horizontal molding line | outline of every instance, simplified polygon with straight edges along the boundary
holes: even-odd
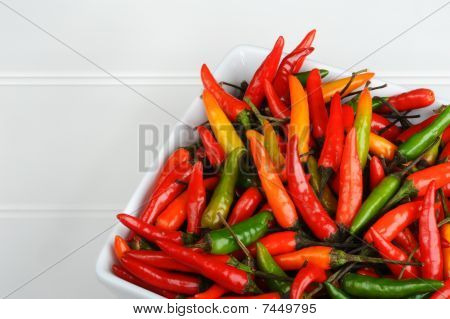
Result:
[[[0,75],[0,86],[118,86],[122,85],[120,82],[108,76],[80,75],[68,75],[64,76],[58,75]],[[201,84],[198,75],[190,74],[163,74],[141,75],[120,75],[114,75],[127,85],[136,86],[197,86]],[[421,85],[444,86],[450,85],[450,75],[415,74],[378,73],[376,78],[392,83],[403,85]]]
[[[85,208],[80,209],[56,208],[48,208],[50,209],[38,208],[34,209],[32,208],[28,209],[20,208],[0,208],[0,223],[2,219],[71,219],[75,218],[82,219],[97,218],[115,219],[116,214],[122,210],[120,209],[105,209],[91,208],[93,209]]]

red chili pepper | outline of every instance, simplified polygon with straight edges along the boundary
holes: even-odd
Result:
[[[144,250],[131,250],[124,255],[130,257],[131,257],[139,261],[144,264],[161,269],[171,270],[183,272],[195,272],[192,268],[186,266],[176,261],[163,252],[162,251]]]
[[[450,143],[447,143],[439,155],[439,160],[442,161],[448,161],[450,158]]]
[[[193,295],[199,292],[201,283],[200,279],[197,277],[186,275],[179,273],[171,273],[142,263],[128,256],[124,256],[121,260],[123,267],[129,272],[146,283],[159,288],[175,292],[189,295]]]
[[[369,267],[364,267],[357,270],[356,273],[361,275],[368,276],[375,278],[379,278],[380,277],[376,271],[373,268]]]
[[[240,196],[238,200],[234,206],[232,211],[228,220],[229,225],[233,225],[245,220],[252,216],[258,206],[263,198],[261,194],[256,187],[250,187]]]
[[[344,148],[340,170],[339,196],[336,214],[336,222],[346,228],[349,228],[361,205],[363,193],[363,174],[357,150],[356,135],[356,130],[353,128],[347,135]]]
[[[218,283],[224,288],[236,293],[241,294],[248,292],[258,292],[259,290],[251,279],[249,275],[244,271],[222,263],[212,258],[210,258],[205,254],[198,253],[182,246],[166,241],[157,241],[158,246],[171,257],[187,266],[191,267],[207,278],[208,278]]]
[[[340,97],[339,93],[336,93],[331,100],[330,115],[326,131],[325,139],[318,163],[321,179],[320,183],[321,189],[325,186],[330,176],[338,171],[341,161],[344,145],[344,130]]]
[[[322,240],[332,240],[334,236],[338,234],[338,228],[337,226],[327,213],[320,202],[317,198],[311,186],[307,180],[298,155],[297,140],[297,135],[292,135],[289,140],[286,163],[288,182],[288,188],[293,200],[303,219],[316,237]]]
[[[306,88],[308,96],[308,101],[309,111],[312,127],[312,134],[314,138],[318,141],[322,141],[324,139],[327,128],[328,118],[328,114],[323,97],[321,85],[322,85],[320,73],[318,69],[312,69],[307,79]]]
[[[372,156],[372,157],[370,161],[370,188],[373,189],[384,179],[385,175],[385,173],[383,165],[380,159],[376,156]]]
[[[436,183],[436,188],[438,189],[450,183],[450,163],[442,163],[444,164],[435,165],[425,169],[416,172],[408,176],[405,182],[408,188],[411,187],[411,190],[415,195],[420,197],[425,195],[425,193],[430,182],[433,181]]]
[[[222,109],[231,121],[236,121],[236,120],[241,112],[249,108],[248,104],[236,98],[224,90],[217,82],[208,68],[204,63],[201,69],[201,78],[205,89],[207,89],[214,97]]]
[[[308,263],[307,265],[300,270],[297,274],[291,287],[290,296],[291,299],[301,299],[306,288],[312,283],[317,282],[322,283],[328,278],[324,270],[316,266],[312,263]]]
[[[426,107],[434,103],[435,99],[434,93],[431,89],[420,88],[387,98],[387,101],[395,108],[400,112],[405,111],[417,109]],[[383,106],[376,111],[383,112],[392,112],[387,106]]]
[[[426,193],[424,197],[424,200],[419,219],[419,241],[423,264],[422,271],[422,277],[426,279],[443,280],[443,256],[441,248],[441,243],[439,230],[437,226],[435,210],[435,198],[436,184],[433,180],[429,185]]]
[[[273,86],[270,82],[266,80],[264,83],[264,90],[270,111],[274,117],[283,119],[284,118],[288,118],[290,115],[290,110],[284,103],[277,94]]]
[[[332,189],[333,190],[335,194],[339,194],[340,182],[340,170],[338,170],[338,172],[333,176],[332,176],[329,184]]]
[[[433,294],[430,298],[431,299],[450,299],[450,280],[447,280],[444,284],[444,286]]]
[[[345,132],[347,133],[352,129],[354,121],[354,111],[352,107],[346,104],[344,104],[342,105],[343,123]]]
[[[227,296],[220,299],[281,299],[281,297],[279,293],[277,292],[269,292],[271,293],[266,293],[257,295],[249,296],[238,296],[240,295],[234,296]]]
[[[125,240],[121,237],[117,235],[116,237],[115,235],[114,246],[114,251],[116,256],[118,260],[120,260],[124,254],[130,250],[130,248]]]
[[[372,116],[371,127],[371,131],[377,134],[380,130],[384,130],[384,132],[379,136],[381,136],[390,141],[394,141],[402,132],[401,128],[395,125],[391,125],[393,124],[387,119],[381,115],[377,114],[378,113],[373,113]],[[383,129],[388,126],[391,126],[387,129],[385,130]]]
[[[272,82],[276,74],[282,53],[284,44],[284,39],[281,35],[277,40],[272,50],[262,63],[255,73],[246,90],[244,97],[249,98],[252,103],[258,108],[263,101],[265,96],[264,91],[264,81],[268,81]]]
[[[298,247],[299,239],[299,233],[292,231],[281,231],[283,232],[278,232],[270,234],[258,240],[258,242],[262,243],[266,248],[270,254],[270,255],[274,256],[295,251]],[[250,252],[254,255],[256,254],[256,244],[251,244],[248,248]]]
[[[442,137],[441,141],[443,145],[447,145],[450,140],[450,127],[447,127],[444,131],[442,135]]]
[[[216,284],[215,284],[205,291],[201,293],[199,293],[193,296],[194,299],[215,299],[219,298],[223,295],[228,292],[228,290]]]
[[[151,199],[140,216],[140,219],[146,223],[153,224],[158,216],[167,206],[172,201],[185,189],[184,183],[188,182],[192,169],[192,165],[188,162],[183,162],[172,171],[161,184],[156,192],[153,194]]]
[[[187,201],[186,205],[187,221],[187,233],[199,234],[200,230],[200,223],[201,217],[206,206],[206,192],[205,187],[203,181],[203,167],[201,162],[197,162],[194,166],[189,183],[187,191]]]
[[[409,254],[413,253],[414,251],[414,256],[417,260],[421,260],[421,253],[419,248],[418,250],[419,244],[414,235],[410,230],[409,228],[405,228],[405,229],[398,233],[396,237],[394,238],[393,242],[398,245],[398,246]]]
[[[436,114],[432,116],[417,124],[412,126],[405,130],[399,135],[397,136],[396,141],[398,143],[402,143],[406,141],[413,135],[420,131],[431,124],[438,116],[438,114]]]
[[[164,289],[161,289],[152,285],[150,285],[144,282],[137,278],[127,271],[122,267],[114,264],[112,267],[112,272],[118,277],[124,280],[141,287],[164,297],[170,299],[176,299],[181,297],[181,295]]]
[[[135,217],[130,215],[124,214],[118,214],[117,217],[119,221],[131,230],[146,239],[153,242],[157,240],[167,240],[180,245],[186,242],[189,242],[189,236],[179,231],[166,231],[162,230],[155,226],[150,225]]]
[[[388,241],[373,228],[369,230],[372,236],[374,246],[378,251],[382,257],[392,260],[401,261],[408,261],[408,255],[400,249]],[[415,278],[419,276],[419,272],[417,268],[413,266],[409,265],[406,266],[394,264],[387,264],[388,267],[392,272],[395,276],[399,276],[404,270],[402,278]]]
[[[168,157],[155,183],[153,193],[155,193],[164,180],[181,164],[187,162],[189,162],[190,159],[190,155],[189,151],[183,148],[180,148],[176,150]]]
[[[225,157],[225,153],[221,146],[217,141],[213,135],[210,130],[203,126],[199,126],[197,129],[200,138],[204,147],[205,152],[208,159],[212,166],[220,166],[223,161],[224,161]]]
[[[289,93],[289,86],[288,79],[289,75],[296,73],[295,69],[296,69],[299,64],[298,70],[306,58],[314,49],[307,46],[303,47],[305,48],[296,49],[290,53],[282,60],[280,64],[276,75],[272,83],[275,91],[282,101],[288,105],[290,104]]]

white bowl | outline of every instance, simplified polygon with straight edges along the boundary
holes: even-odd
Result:
[[[112,248],[115,235],[127,236],[128,230],[119,223],[113,230],[99,256],[96,267],[96,272],[99,279],[119,297],[128,298],[149,298],[154,299],[163,297],[116,277],[111,271],[111,267],[115,260]],[[238,46],[230,51],[216,69],[214,75],[216,79],[238,84],[244,80],[249,81],[257,68],[266,56],[270,50],[251,46]],[[181,120],[174,128],[171,133],[168,141],[158,153],[157,167],[161,167],[168,155],[176,148],[194,143],[195,136],[181,133],[186,132],[186,125],[195,126],[206,121],[202,100],[198,96],[187,110]],[[158,171],[154,169],[147,173],[137,188],[123,212],[133,215],[137,215],[150,190]],[[336,77],[349,76],[348,72],[307,59],[302,69],[323,68],[329,70],[329,75],[325,78],[325,82]],[[406,91],[398,86],[389,84],[387,88],[376,91],[376,95],[387,96]],[[415,112],[428,116],[431,112],[431,108]],[[376,86],[386,82],[374,79],[371,86]]]

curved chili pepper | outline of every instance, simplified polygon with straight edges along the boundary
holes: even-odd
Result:
[[[347,77],[328,82],[322,85],[322,90],[325,102],[329,102],[334,94],[337,92],[341,92],[347,85],[352,78],[353,77]],[[342,96],[342,98],[357,88],[363,85],[373,77],[375,73],[366,72],[368,73],[361,73],[356,75]]]
[[[179,273],[171,273],[142,263],[132,258],[125,255],[121,260],[121,262],[124,268],[139,279],[148,284],[159,288],[188,295],[193,295],[197,293],[201,290],[201,280],[196,277]]]
[[[176,299],[181,297],[182,295],[163,289],[148,284],[144,282],[137,278],[127,271],[122,267],[114,264],[112,267],[112,272],[118,277],[124,280],[141,287],[150,291],[154,293],[162,296],[169,299]]]
[[[374,229],[382,236],[388,241],[394,240],[401,231],[402,231],[408,226],[417,220],[419,215],[419,211],[422,206],[422,201],[416,201],[403,204],[389,211],[382,216],[373,224],[372,228]],[[367,232],[364,237],[365,240],[370,243],[372,242],[372,237],[370,232]]]
[[[329,178],[332,174],[337,172],[340,166],[344,145],[344,130],[340,94],[336,92],[331,101],[330,112],[330,116],[326,130],[325,140],[318,163],[319,167],[319,171],[321,178],[320,185],[322,190]]]
[[[417,165],[419,169],[428,167],[434,165],[438,157],[439,153],[439,149],[441,137],[439,137],[432,147],[427,150],[423,155],[421,160],[420,161]]]
[[[160,229],[155,226],[150,225],[135,217],[130,215],[124,214],[118,214],[117,217],[119,221],[134,232],[148,240],[152,242],[160,239],[164,240],[168,240],[177,244],[189,243],[193,240],[189,235],[179,231],[165,231]]]
[[[378,251],[383,258],[392,259],[390,260],[407,261],[408,259],[408,255],[400,249],[388,241],[382,236],[372,227],[370,230],[373,241],[374,246]],[[418,278],[419,274],[418,268],[410,265],[405,266],[392,264],[386,264],[395,276],[399,276],[403,272],[402,278],[408,279],[409,278]]]
[[[389,278],[376,278],[349,273],[342,278],[341,286],[344,291],[355,297],[368,298],[385,298],[389,299],[400,298],[404,298],[423,293],[431,292],[442,287],[443,283],[435,280],[413,279],[398,280]]]
[[[447,280],[442,288],[437,291],[430,296],[430,299],[450,299],[450,280]]]
[[[250,123],[248,111],[248,105],[244,102],[236,98],[227,92],[219,85],[206,65],[207,64],[203,64],[201,70],[201,78],[205,89],[210,92],[220,107],[226,115],[231,121],[238,121],[245,127],[249,127]]]
[[[397,150],[397,146],[388,140],[372,132],[370,132],[369,141],[369,150],[371,154],[384,158],[391,160],[394,158],[395,152]]]
[[[246,246],[252,244],[263,236],[264,236],[268,229],[269,222],[273,220],[273,215],[269,212],[265,211],[257,214],[231,227],[238,239]],[[240,248],[233,236],[227,228],[223,228],[209,232],[205,235],[203,247],[205,251],[214,254],[228,254],[238,250]]]
[[[154,192],[151,199],[140,216],[140,218],[144,223],[153,224],[159,215],[185,188],[184,183],[188,181],[192,170],[192,165],[188,162],[183,162],[169,174],[161,184],[156,192]]]
[[[293,228],[298,226],[298,216],[294,204],[289,196],[272,163],[267,152],[262,144],[257,139],[250,129],[247,133],[247,137],[250,144],[251,153],[255,164],[257,168],[259,177],[267,199],[273,211],[275,218],[280,226],[284,228]]]
[[[354,111],[352,107],[346,104],[343,104],[342,107],[342,112],[344,129],[347,134],[351,129],[352,129],[354,121]]]
[[[261,194],[256,187],[250,187],[240,196],[238,200],[234,206],[232,211],[228,219],[229,225],[234,225],[247,219],[253,214],[263,198]]]
[[[197,294],[192,297],[195,299],[215,299],[219,298],[228,292],[228,290],[216,284],[215,284],[210,287],[210,288],[203,292]]]
[[[274,275],[281,277],[287,277],[286,273],[278,266],[267,249],[262,243],[258,242],[256,245],[256,249],[257,265],[260,270],[266,273]],[[283,296],[287,296],[291,288],[290,284],[285,281],[274,279],[266,279],[265,281],[270,289],[279,293]]]
[[[288,79],[289,83],[290,96],[291,100],[291,117],[289,127],[289,136],[296,135],[298,140],[298,150],[300,154],[308,153],[309,147],[310,132],[309,113],[308,100],[307,95],[303,88],[301,84],[296,77],[290,75]],[[304,157],[305,161],[308,158]]]
[[[357,270],[356,273],[360,275],[368,276],[376,278],[378,278],[380,277],[376,271],[373,268],[369,267],[364,267]]]
[[[336,215],[336,222],[346,228],[350,227],[353,219],[356,215],[362,203],[363,189],[363,174],[357,150],[356,135],[356,130],[352,129],[347,135],[344,148],[340,170],[339,195],[338,205]]]
[[[287,167],[288,184],[288,188],[294,202],[304,220],[315,236],[322,240],[333,240],[338,233],[338,228],[334,222],[324,209],[314,193],[313,189],[307,180],[297,152],[297,136],[294,135],[290,137],[288,144],[286,169]]]
[[[411,136],[408,140],[403,143],[399,145],[396,156],[397,160],[403,163],[415,159],[423,153],[427,148],[433,144],[436,140],[450,124],[450,107],[446,107],[432,123],[417,133]]]
[[[283,58],[279,66],[273,82],[274,87],[278,95],[281,99],[287,103],[289,102],[288,75],[298,72],[305,58],[314,50],[310,47],[314,39],[316,31],[315,30],[311,30],[294,50]]]
[[[446,143],[445,146],[439,155],[439,161],[446,162],[444,161],[449,161],[450,157],[450,143]]]
[[[195,272],[192,268],[186,266],[176,261],[171,257],[170,257],[165,253],[161,251],[145,250],[141,250],[137,251],[135,250],[131,250],[124,255],[137,260],[144,264],[160,269],[171,270],[183,272]]]
[[[168,157],[155,183],[153,192],[155,193],[168,176],[182,163],[190,161],[190,153],[187,149],[183,148],[178,148]]]
[[[414,235],[410,230],[409,228],[405,228],[400,232],[397,235],[394,239],[393,242],[409,254],[413,253],[415,258],[418,260],[421,260],[421,253],[419,248],[419,244]]]
[[[392,207],[396,203],[404,198],[408,197],[412,198],[417,196],[421,197],[424,196],[428,186],[431,181],[434,181],[436,184],[436,188],[438,189],[450,183],[450,163],[445,163],[437,165],[412,173],[408,176],[405,181],[392,199],[388,203],[387,207]]]
[[[419,132],[431,124],[438,117],[438,113],[429,117],[421,122],[410,127],[397,136],[397,138],[395,139],[397,143],[402,143],[407,141],[410,137]]]
[[[395,125],[391,125],[393,124],[387,119],[381,115],[377,114],[378,113],[373,113],[372,116],[371,127],[371,131],[390,141],[395,141],[395,140],[402,132],[401,128]],[[379,134],[380,129],[381,130],[385,131],[381,134]],[[389,128],[385,128],[389,126]]]
[[[435,99],[434,93],[432,90],[424,88],[419,88],[393,96],[386,98],[382,98],[382,100],[387,100],[396,110],[400,112],[417,109],[423,108],[428,106],[434,103]],[[380,112],[391,112],[390,108],[386,106],[381,106],[383,103],[375,109]]]
[[[328,282],[325,282],[324,285],[329,295],[332,299],[351,299],[351,297],[342,290],[338,288],[332,284]]]
[[[327,128],[328,118],[328,114],[323,97],[322,93],[321,82],[321,76],[318,69],[311,70],[306,83],[306,89],[308,97],[308,103],[309,111],[312,127],[312,134],[314,138],[318,141],[322,141],[324,139]],[[337,114],[334,116],[337,117]],[[340,105],[340,99],[339,102]]]
[[[273,86],[269,81],[265,80],[264,85],[264,90],[265,94],[268,104],[269,109],[271,113],[274,117],[283,119],[284,118],[288,118],[290,115],[290,110],[284,103],[277,94]]]
[[[295,73],[295,75],[304,87],[305,86],[307,85],[307,80],[310,75],[311,71],[305,71],[303,72]],[[325,69],[319,69],[318,71],[320,75],[321,79],[322,78],[326,77],[329,73],[329,71]]]
[[[358,154],[360,159],[361,167],[364,169],[366,163],[369,150],[370,140],[370,130],[372,118],[372,99],[368,88],[365,88],[359,97],[356,113],[354,125],[356,130],[356,134]]]
[[[443,280],[443,257],[441,249],[441,243],[439,231],[436,220],[435,207],[434,208],[435,198],[436,184],[433,180],[429,185],[426,193],[424,197],[423,205],[419,217],[419,242],[423,265],[422,270],[422,277],[428,279]]]
[[[130,250],[130,248],[125,240],[121,237],[117,235],[118,236],[115,236],[114,244],[114,248],[115,256],[116,256],[118,260],[120,260],[124,254]]]
[[[219,166],[224,161],[225,157],[225,153],[220,144],[216,140],[212,134],[207,128],[203,126],[199,126],[197,129],[200,138],[204,147],[206,155],[208,159],[212,166]]]
[[[216,100],[212,94],[207,90],[203,90],[203,100],[207,117],[215,136],[220,144],[227,154],[237,148],[243,147],[243,144],[239,136],[236,132],[233,126],[228,119],[225,114],[220,108]]]
[[[257,108],[259,108],[265,97],[263,85],[264,85],[264,81],[268,81],[272,82],[277,72],[279,62],[282,54],[284,43],[284,39],[281,35],[277,40],[272,50],[265,59],[260,66],[256,71],[245,92],[244,97],[249,99]]]
[[[201,227],[207,227],[211,229],[216,229],[220,227],[221,223],[219,214],[226,219],[234,197],[234,191],[237,179],[239,168],[239,160],[246,150],[243,148],[236,148],[228,154],[219,183],[214,191],[210,201],[202,216],[201,223]]]
[[[376,156],[372,156],[370,160],[370,188],[373,190],[381,181],[385,176],[385,173],[383,165],[380,159]]]
[[[450,278],[450,223],[449,225],[448,223],[443,225],[440,229],[441,237],[442,247],[444,270],[444,279],[446,280]]]
[[[379,258],[348,254],[344,251],[325,246],[311,246],[289,253],[273,256],[278,265],[284,270],[298,270],[303,266],[305,262],[312,263],[321,268],[326,270],[338,267],[350,262],[377,263],[398,263],[402,264],[403,263]]]
[[[320,191],[320,176],[318,168],[318,164],[314,156],[310,155],[307,161],[307,167],[308,171],[311,176],[310,181],[309,181],[316,194],[321,202],[323,206],[329,214],[334,215],[336,211],[337,207],[337,201],[330,188],[326,184],[324,187],[320,196],[319,197]]]
[[[320,283],[324,282],[327,278],[327,276],[324,270],[316,266],[312,263],[309,263],[299,271],[296,276],[292,284],[290,295],[290,299],[301,299],[306,288],[312,283],[316,282]]]
[[[259,293],[259,289],[247,273],[241,270],[226,264],[224,264],[204,254],[199,253],[179,245],[177,245],[167,241],[158,241],[157,243],[160,248],[170,256],[176,260],[196,270],[205,277],[219,284],[224,288],[236,293],[241,294],[248,292],[252,292]]]
[[[285,161],[284,157],[281,152],[278,141],[278,136],[270,122],[265,120],[262,126],[264,137],[264,145],[275,167],[280,174],[280,177],[285,180],[282,173],[283,169],[284,169]]]
[[[194,166],[189,183],[187,191],[186,209],[187,221],[187,232],[194,234],[199,234],[200,230],[200,223],[201,217],[206,206],[206,190],[203,181],[203,167],[201,162],[197,162]]]

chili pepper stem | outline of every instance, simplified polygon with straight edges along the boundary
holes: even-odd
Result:
[[[386,83],[383,84],[375,87],[368,87],[369,91],[372,91],[385,88],[389,85]],[[358,91],[351,92],[345,95],[347,96],[347,97],[360,94],[361,92],[362,94],[362,90],[358,90]]]
[[[251,123],[249,113],[247,110],[242,110],[237,116],[237,121],[243,126],[244,130],[247,130],[251,128]]]
[[[332,168],[328,167],[324,167],[320,166],[319,169],[320,182],[319,185],[319,192],[318,196],[321,197],[322,195],[322,193],[329,179],[332,175],[334,172]]]
[[[417,246],[409,255],[406,261],[411,261],[414,255],[417,251],[419,248],[419,246]],[[401,272],[400,272],[398,277],[399,281],[403,277],[404,273],[406,270],[407,265],[405,265],[404,267],[403,265]]]
[[[224,85],[229,86],[238,90],[243,91],[245,90],[242,87],[232,83],[224,81],[220,81],[222,82],[219,82],[219,85],[223,86]]]
[[[343,89],[341,90],[340,95],[343,96],[348,88],[349,88],[352,83],[357,75],[361,73],[367,72],[367,69],[362,69],[364,70],[355,71],[357,72],[352,72],[352,76],[351,77]]]
[[[321,283],[319,283],[317,287],[313,290],[311,292],[307,293],[304,294],[303,299],[311,299],[318,293],[323,289],[324,285]]]
[[[336,251],[332,254],[333,264],[334,266],[338,266],[343,265],[349,262],[366,263],[386,263],[402,265],[420,266],[423,264],[419,262],[398,261],[396,260],[385,259],[376,257],[372,257],[359,255],[354,255],[348,254],[342,251]]]
[[[448,223],[450,223],[450,217],[446,217],[446,218],[439,222],[438,225],[439,228],[443,226]]]
[[[383,101],[385,105],[387,105],[396,116],[399,117],[400,119],[400,122],[402,126],[403,129],[406,129],[412,126],[412,124],[409,120],[400,118],[400,116],[401,118],[401,115],[397,109],[386,99]],[[377,99],[377,97],[374,97],[374,99]]]
[[[438,191],[438,192],[440,199],[442,207],[444,212],[444,216],[449,217],[450,217],[450,214],[449,209],[447,203],[446,197],[442,188],[441,187]]]

